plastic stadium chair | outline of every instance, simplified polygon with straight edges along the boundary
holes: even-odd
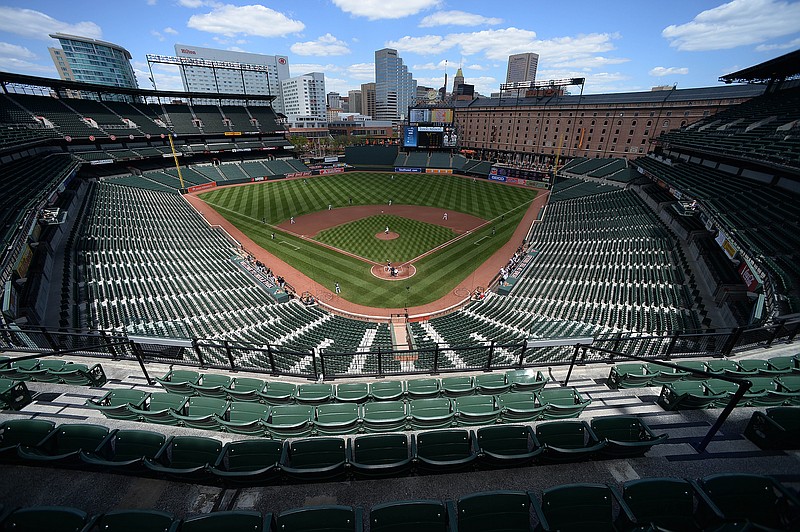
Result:
[[[273,405],[281,405],[293,402],[297,387],[295,384],[276,381],[267,381],[263,391],[259,393],[260,397],[267,403]]]
[[[21,376],[24,375],[24,380],[31,381],[56,383],[59,382],[59,378],[52,373],[63,369],[68,365],[67,361],[54,359],[44,359],[39,361],[39,364],[33,369],[18,368],[18,372]]]
[[[31,447],[36,445],[55,429],[55,424],[51,421],[40,419],[11,419],[0,424],[0,457],[4,460],[14,460],[17,456],[17,446],[23,446]]]
[[[428,500],[414,500],[410,501],[399,501],[373,506],[370,512],[370,531],[375,532],[449,532],[447,510],[445,504],[440,501]]]
[[[678,370],[674,368],[663,366],[653,363],[645,363],[645,370],[655,375],[652,379],[651,385],[661,385],[690,377],[691,373],[687,371]]]
[[[541,371],[537,371],[530,369],[515,370],[507,371],[506,376],[507,381],[511,386],[511,391],[522,392],[536,392],[540,390],[545,386],[549,379],[543,375]]]
[[[511,386],[506,379],[506,375],[503,373],[487,373],[475,376],[475,383],[477,392],[481,394],[492,395],[500,394],[508,392]]]
[[[709,371],[704,361],[688,361],[682,360],[675,363],[679,366],[686,369],[692,369],[698,371]],[[703,375],[690,372],[687,371],[688,375],[680,380],[687,380],[702,381],[709,377]]]
[[[628,508],[633,519],[633,523],[625,523],[626,514],[622,513],[620,522],[632,526],[638,526],[637,530],[645,530],[647,526],[653,525],[665,530],[677,530],[689,532],[706,530],[711,524],[707,517],[708,511],[698,509],[702,505],[706,502],[699,497],[692,482],[676,478],[648,478],[629,481],[623,484],[622,498]]]
[[[633,363],[623,363],[615,365],[611,370],[607,382],[608,386],[613,389],[622,388],[629,388],[649,386],[658,373],[650,371],[645,364],[637,362]]]
[[[331,506],[306,507],[283,512],[275,518],[276,530],[283,532],[305,532],[309,531],[342,532],[363,532],[363,517],[361,509],[345,506]]]
[[[726,406],[739,388],[738,384],[718,379],[711,378],[705,381],[705,385],[711,394],[719,395],[720,399],[715,402],[715,406],[720,407]],[[767,393],[764,389],[759,390],[757,387],[751,387],[744,395],[737,406],[750,406],[756,403],[754,401],[766,400]]]
[[[500,414],[500,410],[495,401],[495,397],[488,395],[478,395],[474,396],[462,397],[453,399],[455,414],[455,420],[459,426],[488,425],[497,422]]]
[[[591,428],[585,421],[556,421],[549,423],[541,423],[536,426],[536,437],[544,449],[542,457],[548,460],[560,462],[585,460],[601,450],[607,444],[598,440]]]
[[[416,438],[416,446],[414,454],[415,461],[420,472],[449,472],[470,470],[478,456],[477,442],[470,431],[459,429],[443,430],[421,432]]]
[[[189,397],[189,402],[186,408],[186,414],[181,414],[173,410],[170,413],[179,425],[193,428],[211,430],[219,430],[220,426],[217,420],[225,416],[230,404],[227,400],[222,399],[198,396]]]
[[[272,407],[269,420],[266,425],[269,434],[273,437],[281,439],[284,438],[305,436],[311,434],[313,427],[314,406],[309,405],[280,405]]]
[[[130,406],[137,409],[142,409],[145,402],[149,394],[140,390],[126,389],[116,389],[108,392],[99,399],[87,399],[86,406],[99,410],[107,417],[113,419],[138,420],[139,416],[130,410]]]
[[[227,511],[214,512],[193,516],[185,519],[176,530],[176,532],[269,532],[273,514],[269,513],[262,516],[260,512],[243,510]]]
[[[776,381],[774,377],[747,377],[752,384],[749,392],[753,394],[749,399],[748,403],[750,406],[773,407],[791,403],[794,398],[794,394],[787,392],[781,390],[780,384]],[[763,395],[755,395],[761,392],[763,392]]]
[[[30,360],[14,361],[6,361],[3,368],[0,368],[0,377],[13,380],[26,380],[28,373],[35,370],[39,366],[40,362],[38,359],[28,359]]]
[[[491,532],[495,531],[510,532],[528,532],[532,530],[531,521],[531,513],[532,501],[529,493],[518,491],[490,491],[464,496],[455,503],[448,503],[448,512],[450,523],[450,530],[461,532]]]
[[[527,421],[535,421],[543,418],[546,406],[541,406],[537,404],[535,392],[509,392],[497,396],[497,401],[501,411],[500,415],[503,422],[508,423]]]
[[[347,440],[347,454],[354,473],[357,477],[373,478],[393,477],[408,473],[411,469],[413,464],[412,445],[410,445],[413,435],[399,434],[377,434],[360,436]]]
[[[265,389],[265,382],[259,379],[243,377],[236,377],[229,386],[224,389],[231,401],[245,401],[258,402],[262,399],[259,394]]]
[[[212,374],[203,374],[197,383],[189,382],[189,386],[192,390],[192,395],[197,395],[215,398],[226,399],[228,395],[226,390],[231,384],[232,378],[226,375]]]
[[[79,456],[84,463],[94,467],[135,471],[144,468],[144,459],[153,459],[166,442],[167,438],[164,434],[142,430],[117,430],[109,435],[96,451],[82,451]]]
[[[614,507],[615,499],[621,510],[631,520],[630,512],[625,504],[612,488],[606,485],[585,483],[558,486],[543,491],[540,506],[537,500],[533,498],[533,507],[539,523],[536,529],[543,532],[556,531],[585,531],[601,532],[618,530],[615,524]]]
[[[281,459],[281,470],[289,478],[300,481],[328,481],[344,477],[346,471],[347,461],[346,445],[344,439],[336,438],[319,437],[288,442],[284,444],[283,455]]]
[[[97,530],[111,532],[170,532],[178,525],[173,514],[156,510],[126,509],[109,512],[99,516],[95,522],[94,526]]]
[[[591,403],[591,399],[584,399],[575,388],[545,388],[536,394],[540,406],[546,406],[543,415],[544,419],[559,419],[577,417]]]
[[[403,398],[405,391],[402,381],[380,381],[382,382],[369,383],[369,389],[370,397],[376,401],[393,401]]]
[[[678,381],[663,386],[660,396],[657,402],[666,410],[691,409],[702,409],[712,407],[725,398],[725,394],[714,394],[710,392],[703,382],[693,381]]]
[[[211,438],[188,436],[174,436],[169,439],[153,459],[147,459],[143,462],[149,470],[160,475],[171,476],[184,480],[195,481],[207,478],[209,474],[209,466],[217,461],[222,449],[221,441]]]
[[[179,370],[171,369],[167,374],[160,378],[154,379],[165,388],[167,392],[189,396],[193,394],[194,390],[190,384],[197,384],[200,378],[200,373],[190,370]]]
[[[776,407],[767,409],[765,413],[759,412],[754,412],[745,430],[744,435],[763,449],[780,449],[785,450],[800,449],[800,407]]]
[[[742,373],[731,376],[741,376],[746,377],[750,375],[755,371],[759,376],[772,377],[790,373],[790,370],[780,370],[775,368],[768,360],[754,359],[746,359],[740,360],[738,362]]]
[[[230,404],[226,418],[221,417],[217,417],[216,421],[221,429],[228,432],[239,434],[257,436],[263,436],[267,435],[267,430],[266,423],[269,418],[271,407],[262,403],[242,401],[235,401]]]
[[[591,420],[590,426],[600,441],[605,442],[605,445],[601,451],[602,454],[611,457],[629,457],[642,456],[654,445],[664,442],[667,438],[667,434],[656,435],[644,421],[636,416],[616,415],[617,416],[596,417]]]
[[[454,422],[454,413],[451,400],[447,398],[431,398],[427,399],[417,399],[409,402],[409,411],[412,429],[444,428],[452,426]]]
[[[778,357],[773,357],[768,359],[768,361],[770,368],[782,374],[788,374],[794,372],[800,372],[800,367],[798,364],[798,360],[796,356],[780,356]]]
[[[725,522],[746,520],[755,525],[780,530],[800,530],[800,502],[794,494],[770,477],[755,475],[733,473],[708,476],[698,481],[700,488],[700,494]]]
[[[242,485],[250,485],[275,482],[279,473],[279,464],[283,451],[283,443],[277,440],[253,439],[227,443],[210,470],[212,474],[227,484]]]
[[[100,425],[84,424],[62,424],[55,430],[51,432],[37,444],[32,447],[22,446],[18,447],[18,454],[21,459],[39,462],[64,462],[77,461],[81,451],[97,451],[109,434],[109,429]]]
[[[452,377],[445,377],[441,379],[442,390],[445,396],[452,398],[464,396],[474,395],[476,391],[474,380],[472,376],[454,376]]]
[[[354,382],[352,383],[342,383],[336,385],[335,396],[335,400],[338,402],[345,402],[364,403],[369,397],[369,387],[367,382]]]
[[[81,532],[90,521],[86,512],[73,508],[57,506],[41,506],[17,509],[8,514],[0,524],[2,530],[25,532]]]
[[[441,391],[441,384],[438,378],[424,378],[422,379],[411,379],[406,382],[406,391],[409,398],[412,399],[431,398],[438,397]]]
[[[406,404],[402,401],[381,401],[367,403],[363,406],[362,421],[362,425],[367,432],[392,432],[401,430],[405,430],[408,426],[408,419],[406,411]]]
[[[778,384],[779,391],[787,393],[787,404],[796,405],[800,405],[800,375],[796,374],[789,375],[783,375],[774,379]]]
[[[149,396],[141,408],[129,405],[128,409],[129,413],[133,414],[143,421],[148,423],[170,425],[177,425],[177,420],[173,414],[185,415],[187,406],[189,401],[189,397],[177,394],[162,392],[153,392]]]
[[[329,435],[352,434],[357,433],[360,428],[359,404],[353,403],[334,403],[320,405],[316,407],[316,419],[314,422],[314,428],[317,433],[321,435]]]
[[[0,410],[6,409],[19,410],[32,402],[32,398],[26,384],[22,381],[0,378]]]
[[[500,425],[496,426],[486,427],[477,429],[477,443],[481,463],[492,467],[513,467],[529,465],[535,457],[542,453],[543,449],[530,426],[510,425]]]
[[[735,361],[726,359],[714,359],[705,361],[705,364],[708,372],[719,375],[725,373],[726,371],[737,372],[741,370],[740,366]]]
[[[101,387],[107,382],[107,378],[101,364],[95,364],[90,367],[85,364],[70,363],[59,370],[52,370],[49,372],[61,382],[68,385],[83,386]]]
[[[302,384],[298,386],[295,396],[295,400],[299,403],[317,405],[329,402],[333,400],[333,385],[326,383],[310,383],[308,384]]]

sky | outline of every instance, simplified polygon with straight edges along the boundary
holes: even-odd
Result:
[[[729,2],[701,0],[618,0],[555,2],[532,0],[473,1],[469,0],[279,0],[271,2],[199,0],[112,0],[104,2],[77,0],[29,0],[0,2],[0,71],[57,78],[47,47],[59,44],[47,34],[62,32],[114,42],[130,51],[140,87],[149,89],[146,54],[174,55],[174,44],[180,44],[288,56],[291,76],[317,71],[325,73],[326,91],[344,94],[374,80],[374,51],[386,47],[395,48],[420,85],[441,88],[446,71],[450,90],[456,69],[461,66],[466,81],[484,96],[497,91],[505,79],[508,54],[532,52],[540,54],[537,80],[586,77],[585,93],[641,91],[661,84],[687,88],[719,85],[718,77],[800,48],[800,0],[734,0]],[[153,65],[159,90],[182,90],[179,76],[173,67]]]

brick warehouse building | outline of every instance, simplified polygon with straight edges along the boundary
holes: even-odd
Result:
[[[468,102],[455,101],[455,120],[459,128],[463,149],[473,150],[475,157],[523,164],[552,163],[561,143],[561,157],[615,157],[634,158],[648,152],[651,141],[667,131],[686,126],[726,108],[764,93],[764,85],[731,85],[705,88],[658,90],[644,92],[526,97],[479,98]]]

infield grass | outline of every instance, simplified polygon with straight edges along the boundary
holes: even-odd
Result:
[[[210,191],[199,196],[265,250],[303,272],[328,291],[332,291],[337,281],[341,287],[341,297],[355,303],[378,308],[400,308],[433,302],[448,293],[509,240],[537,192],[533,190],[449,175],[401,174],[392,180],[389,173],[352,172],[305,179],[273,181]],[[416,262],[417,275],[402,282],[382,280],[372,276],[369,264],[318,244],[280,231],[273,226],[289,218],[327,209],[328,205],[341,206],[348,205],[351,198],[353,205],[370,205],[387,203],[432,206],[473,215],[493,222],[483,228]],[[371,253],[380,263],[388,258]],[[269,236],[274,230],[276,236],[273,241]]]

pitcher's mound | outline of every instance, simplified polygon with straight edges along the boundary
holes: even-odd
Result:
[[[380,240],[393,240],[401,236],[397,233],[393,232],[390,231],[389,233],[381,232],[376,234],[375,237]]]

